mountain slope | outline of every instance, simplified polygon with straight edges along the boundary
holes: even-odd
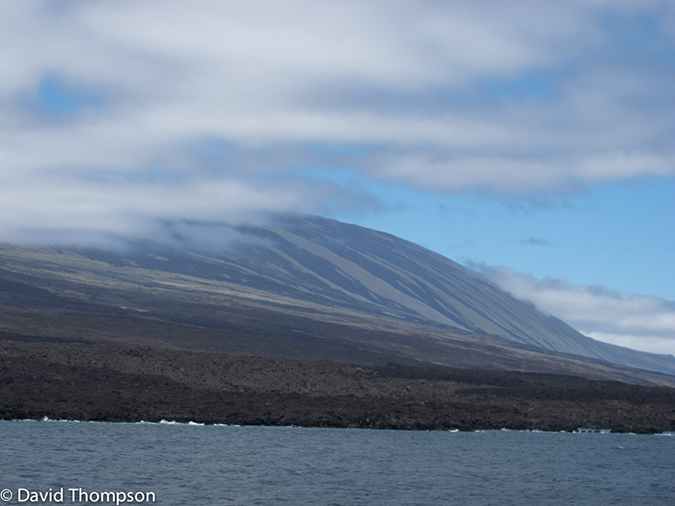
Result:
[[[318,217],[281,217],[271,226],[237,229],[247,240],[228,251],[214,253],[146,246],[123,254],[98,251],[59,250],[8,246],[0,248],[0,305],[32,312],[41,306],[53,322],[41,329],[27,313],[4,312],[5,332],[24,333],[30,324],[37,335],[45,335],[49,325],[73,337],[79,324],[57,316],[53,309],[78,312],[77,320],[98,328],[97,336],[115,336],[115,321],[124,321],[128,332],[143,336],[142,325],[150,326],[145,335],[160,336],[159,320],[192,327],[192,344],[202,339],[211,346],[221,346],[220,338],[195,337],[217,329],[229,331],[228,352],[259,353],[264,349],[289,357],[295,352],[319,358],[385,356],[457,365],[457,358],[447,357],[462,347],[469,366],[497,366],[494,357],[517,368],[527,363],[531,371],[535,362],[565,362],[562,357],[544,359],[544,352],[577,356],[665,373],[675,374],[675,358],[638,352],[594,341],[555,318],[512,296],[456,263],[416,245],[387,234]],[[187,347],[186,341],[176,337],[174,345]],[[232,335],[237,334],[243,336],[235,347]],[[480,334],[500,337],[480,338]]]
[[[584,336],[557,318],[540,312],[531,304],[518,300],[463,266],[412,243],[387,234],[318,217],[286,217],[273,226],[262,229],[246,229],[249,235],[264,239],[264,243],[246,246],[222,259],[218,267],[229,281],[241,283],[267,291],[327,305],[338,305],[365,312],[461,332],[499,335],[510,341],[558,352],[600,359],[615,363],[675,374],[675,357],[638,352],[599,342]]]

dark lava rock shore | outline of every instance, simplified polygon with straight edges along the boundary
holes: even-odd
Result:
[[[480,430],[495,429],[571,431],[583,428],[609,429],[618,432],[654,433],[675,430],[675,388],[633,385],[610,381],[591,381],[579,377],[548,374],[402,366],[367,367],[323,362],[241,356],[173,349],[131,348],[86,344],[0,341],[0,419],[42,418],[125,422],[166,420],[249,425],[283,425],[420,430]]]

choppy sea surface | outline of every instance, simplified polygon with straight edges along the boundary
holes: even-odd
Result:
[[[0,421],[0,504],[16,504],[83,504],[242,505],[595,505],[675,505],[675,434],[643,435],[599,433],[557,433],[505,431],[462,432],[418,432],[278,427],[207,426],[180,424],[138,424],[41,421]]]

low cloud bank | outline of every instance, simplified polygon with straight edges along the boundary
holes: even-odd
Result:
[[[519,299],[531,301],[541,310],[561,319],[584,334],[597,340],[648,352],[675,355],[675,302],[652,296],[645,296],[622,292],[605,287],[588,285],[574,285],[564,281],[547,277],[542,279],[501,266],[496,267],[473,263],[468,263],[468,267],[478,272],[501,288],[509,292]]]

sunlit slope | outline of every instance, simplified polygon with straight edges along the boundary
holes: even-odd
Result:
[[[388,234],[319,217],[283,217],[270,226],[239,228],[246,240],[224,251],[193,250],[190,245],[171,249],[147,244],[125,252],[110,252],[6,246],[0,248],[0,306],[101,312],[112,311],[105,321],[98,316],[95,324],[102,328],[123,314],[144,316],[143,325],[156,325],[151,334],[156,337],[159,320],[201,329],[225,329],[269,336],[256,348],[241,349],[250,353],[282,342],[282,333],[296,346],[301,336],[319,336],[310,345],[327,349],[338,342],[331,336],[340,336],[342,350],[394,353],[380,336],[376,344],[368,333],[376,330],[386,337],[385,329],[401,328],[400,341],[394,351],[416,360],[431,360],[420,353],[424,342],[411,336],[420,329],[432,330],[436,339],[469,337],[476,334],[497,335],[514,344],[606,361],[675,375],[675,357],[643,353],[594,341],[552,316],[539,312],[532,304],[518,300],[461,265],[421,247]],[[327,325],[352,325],[351,330],[328,330]],[[293,356],[287,348],[282,355]]]
[[[266,243],[247,247],[238,254],[229,256],[224,265],[231,279],[328,305],[342,305],[368,312],[460,331],[499,335],[511,341],[554,351],[601,359],[616,363],[671,372],[675,371],[674,357],[637,352],[599,342],[585,336],[555,317],[539,311],[530,303],[518,300],[467,268],[415,244],[381,232],[318,217],[295,217],[282,220],[274,227],[248,231],[251,235],[267,239]]]

